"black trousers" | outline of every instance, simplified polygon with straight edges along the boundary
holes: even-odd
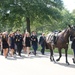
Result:
[[[44,54],[45,52],[45,45],[41,45],[42,49],[41,48],[41,53]]]
[[[21,45],[17,45],[17,51],[19,56],[21,56],[22,46]]]

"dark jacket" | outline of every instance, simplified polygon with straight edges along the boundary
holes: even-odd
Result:
[[[37,45],[38,44],[38,40],[36,35],[32,35],[31,37],[32,45]]]
[[[72,41],[71,48],[74,49],[75,49],[75,37],[71,36],[70,39]]]
[[[39,40],[39,44],[46,46],[45,45],[46,41],[45,43],[46,37],[41,36]]]
[[[23,44],[22,41],[23,43],[23,39],[22,35],[15,35],[15,41],[16,45],[21,46],[22,48]]]

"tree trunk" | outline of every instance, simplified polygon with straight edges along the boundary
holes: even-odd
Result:
[[[27,16],[26,20],[27,24],[27,30],[30,34],[30,20]]]

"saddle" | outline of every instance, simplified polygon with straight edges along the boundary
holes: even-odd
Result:
[[[53,40],[53,44],[56,44],[57,43],[58,35],[59,32],[54,32]]]
[[[53,43],[56,44],[57,42],[57,36],[54,35],[53,38]]]
[[[52,43],[53,45],[57,43],[58,37],[58,33],[60,32],[52,32],[48,34],[46,38],[46,42],[48,43]]]

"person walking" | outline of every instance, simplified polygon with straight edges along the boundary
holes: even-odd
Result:
[[[26,32],[25,44],[27,51],[28,57],[31,52],[30,51],[30,46],[31,40],[29,32]]]
[[[6,58],[7,58],[9,45],[9,42],[5,32],[3,32],[2,37],[2,44],[3,54],[5,57]]]
[[[39,40],[39,44],[40,44],[42,48],[41,51],[41,52],[43,56],[45,52],[45,48],[46,42],[45,43],[46,38],[44,33],[42,33],[42,35]]]
[[[33,54],[36,55],[36,53],[38,46],[38,41],[37,36],[35,31],[33,31],[31,36],[32,46],[34,50]]]
[[[70,36],[70,40],[72,41],[71,47],[73,50],[74,55],[73,62],[74,64],[75,62],[75,36]]]
[[[14,54],[15,46],[15,42],[14,33],[11,33],[9,39],[9,43],[11,52],[11,56],[15,55]]]
[[[21,52],[23,47],[23,38],[18,29],[15,36],[15,43],[17,47],[17,51],[19,56],[21,56]]]

